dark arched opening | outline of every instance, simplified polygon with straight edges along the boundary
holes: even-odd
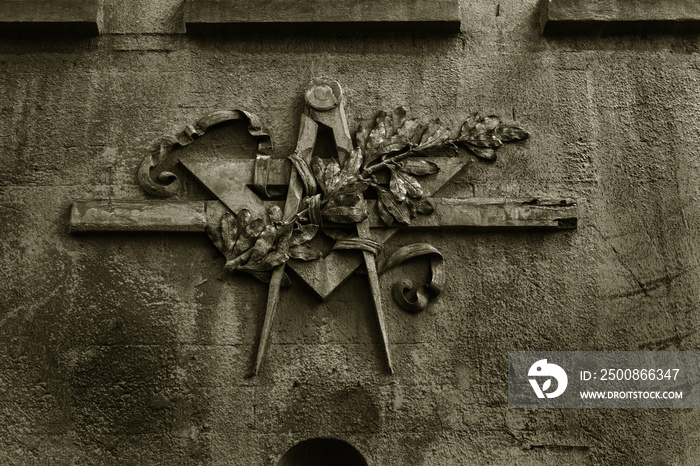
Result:
[[[302,441],[287,451],[280,461],[277,466],[367,466],[367,463],[358,450],[346,442],[340,440],[329,438],[315,438]]]

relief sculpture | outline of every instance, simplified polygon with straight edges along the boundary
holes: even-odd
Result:
[[[445,279],[442,254],[431,244],[420,243],[382,252],[384,243],[402,227],[478,226],[576,228],[575,205],[572,201],[465,199],[432,198],[433,194],[472,159],[459,146],[483,161],[496,161],[498,147],[528,138],[528,132],[493,115],[473,114],[454,132],[438,118],[429,120],[414,117],[402,106],[390,112],[379,111],[370,122],[361,124],[352,138],[345,113],[343,90],[337,81],[320,77],[312,82],[306,92],[296,149],[287,159],[272,158],[272,139],[255,115],[241,110],[213,112],[174,136],[163,138],[157,152],[146,157],[139,168],[138,179],[145,192],[160,197],[174,197],[179,191],[179,178],[161,167],[180,162],[219,199],[193,208],[190,217],[181,221],[202,228],[225,258],[224,270],[234,273],[246,273],[269,285],[266,312],[254,370],[256,375],[262,364],[279,300],[280,288],[291,283],[285,271],[290,266],[323,300],[361,265],[368,277],[389,373],[393,368],[378,275],[413,257],[428,256],[432,274],[429,283],[417,285],[406,279],[394,283],[391,294],[398,305],[409,312],[420,312],[441,292]],[[200,161],[178,156],[176,149],[204,136],[209,127],[229,120],[246,120],[249,134],[257,141],[257,155],[252,164],[233,160],[229,163]],[[113,209],[90,201],[74,205],[71,223],[73,231],[120,229],[119,220],[99,215],[100,209]],[[335,150],[332,154],[313,155],[320,126],[332,131]],[[270,201],[270,186],[287,175],[286,203]],[[129,218],[135,209],[126,204],[115,217]],[[334,241],[331,251],[324,249],[321,235]],[[156,229],[166,230],[170,227],[157,225],[158,220],[152,220]],[[136,223],[149,223],[148,217]]]

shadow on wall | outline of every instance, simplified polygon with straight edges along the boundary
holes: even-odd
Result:
[[[302,441],[291,448],[282,458],[277,466],[325,466],[329,465],[340,466],[367,466],[367,463],[359,451],[349,444],[340,440],[329,438],[315,438]]]

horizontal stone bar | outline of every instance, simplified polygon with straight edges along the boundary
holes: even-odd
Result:
[[[568,200],[514,200],[473,198],[461,199],[439,198],[431,198],[430,202],[434,208],[434,212],[429,215],[417,215],[408,227],[478,227],[574,229],[577,225],[577,208],[575,202]],[[370,218],[372,225],[382,224],[380,220]],[[376,212],[373,208],[370,212]]]
[[[35,36],[76,35],[93,36],[99,34],[102,24],[102,13],[99,0],[3,0],[0,10],[0,35],[21,36]]]
[[[540,200],[530,201],[469,198],[464,199],[433,198],[429,199],[435,210],[431,215],[417,215],[407,228],[462,227],[542,228],[557,229],[577,228],[577,209],[575,203],[566,200],[548,201]],[[219,203],[219,201],[141,201],[137,202],[119,201],[78,201],[71,207],[70,231],[74,233],[89,232],[193,232],[204,231],[206,223],[206,203]],[[376,212],[376,200],[368,200],[371,227],[380,228],[386,226]]]
[[[159,201],[106,201],[78,201],[73,203],[71,209],[69,229],[71,233],[96,232],[204,232],[206,223],[205,202]]]
[[[607,34],[700,32],[700,0],[646,0],[624,1],[578,0],[543,0],[541,16],[541,26],[544,33],[549,34]]]
[[[301,1],[279,0],[188,0],[186,4],[185,17],[187,32],[204,33],[217,33],[258,31],[263,30],[295,29],[299,31],[312,32],[316,30],[339,31],[394,29],[425,30],[454,33],[460,30],[459,0],[414,0],[398,2],[391,0],[343,0],[307,0]]]

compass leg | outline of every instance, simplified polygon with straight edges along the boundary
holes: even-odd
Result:
[[[274,319],[277,309],[281,284],[284,274],[285,265],[281,265],[274,269],[271,279],[268,291],[267,303],[262,331],[259,342],[254,371],[253,375],[257,375],[262,365],[266,351]]]
[[[376,265],[376,261],[374,255],[366,251],[362,251],[364,258],[370,285],[373,302],[378,321],[384,352],[390,375],[394,373],[385,321],[385,316],[381,301],[381,293]],[[369,237],[369,222],[365,220],[357,224],[358,237],[365,238]]]

